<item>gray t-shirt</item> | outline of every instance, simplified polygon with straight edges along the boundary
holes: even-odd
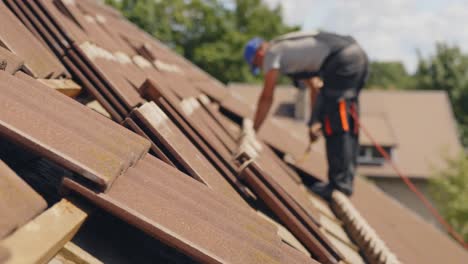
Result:
[[[294,32],[279,37],[271,41],[268,49],[265,55],[263,65],[263,70],[265,73],[272,69],[278,69],[283,74],[289,74],[301,72],[318,72],[322,64],[331,51],[329,45],[320,41],[315,38],[318,32]]]

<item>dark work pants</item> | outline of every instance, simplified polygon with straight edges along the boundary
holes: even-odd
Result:
[[[339,190],[347,195],[351,195],[353,191],[353,182],[356,170],[359,145],[358,134],[347,132],[326,137],[326,149],[329,168],[328,172],[329,184],[335,189]]]
[[[325,66],[323,75],[325,86],[321,91],[324,92],[323,109],[318,112],[322,115],[322,126],[324,126],[323,117],[329,116],[333,133],[326,136],[326,146],[329,169],[328,174],[329,182],[332,187],[348,195],[353,194],[353,182],[357,166],[357,159],[359,152],[359,131],[355,129],[356,123],[350,113],[351,109],[350,106],[354,105],[354,110],[359,116],[359,93],[367,78],[368,74],[368,63],[367,56],[358,45],[352,45],[341,52],[335,57]],[[343,131],[343,127],[338,114],[338,105],[339,100],[346,100],[347,118],[349,126],[349,131]],[[332,90],[340,90],[344,93],[340,98],[333,94]],[[354,98],[346,97],[345,92],[350,90],[354,90]],[[326,96],[328,91],[331,96]]]

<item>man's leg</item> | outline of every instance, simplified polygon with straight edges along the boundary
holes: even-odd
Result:
[[[327,156],[329,168],[328,174],[330,186],[334,189],[336,189],[344,193],[349,196],[353,191],[353,183],[355,171],[355,159],[356,143],[357,137],[356,137],[350,133],[344,133],[331,136],[326,139]]]
[[[353,150],[354,155],[353,159],[354,169],[356,170],[358,165],[357,161],[358,159],[360,147],[359,141],[360,133],[358,123],[354,118],[354,113],[359,119],[360,115],[359,101],[357,98],[353,103],[352,101],[352,106],[350,110],[352,112],[351,116],[350,121],[352,125],[352,132]]]

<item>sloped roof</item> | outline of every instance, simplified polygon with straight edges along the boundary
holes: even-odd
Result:
[[[444,166],[446,157],[453,157],[458,155],[462,150],[458,135],[455,121],[447,94],[442,91],[364,91],[362,95],[362,110],[363,116],[367,113],[384,112],[395,136],[398,145],[395,151],[394,159],[401,168],[408,176],[416,178],[425,178],[433,176],[434,168],[440,168]],[[388,166],[381,169],[366,168],[362,167],[360,172],[365,175],[382,176],[391,177],[395,175]]]

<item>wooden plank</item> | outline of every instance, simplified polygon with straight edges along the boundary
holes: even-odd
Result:
[[[79,247],[75,244],[69,241],[48,264],[72,264],[70,263],[77,264],[103,264],[103,262],[97,259],[93,256]]]
[[[94,100],[86,104],[87,107],[104,116],[110,119],[112,118],[110,114],[97,100]]]
[[[72,80],[68,79],[38,79],[38,81],[51,88],[56,90],[69,97],[74,98],[78,96],[81,92],[82,90],[81,86],[76,83]]]
[[[3,247],[10,251],[11,256],[5,263],[46,263],[73,237],[87,217],[87,213],[67,200],[63,199],[58,203],[8,237],[4,240],[0,242],[0,247]]]

